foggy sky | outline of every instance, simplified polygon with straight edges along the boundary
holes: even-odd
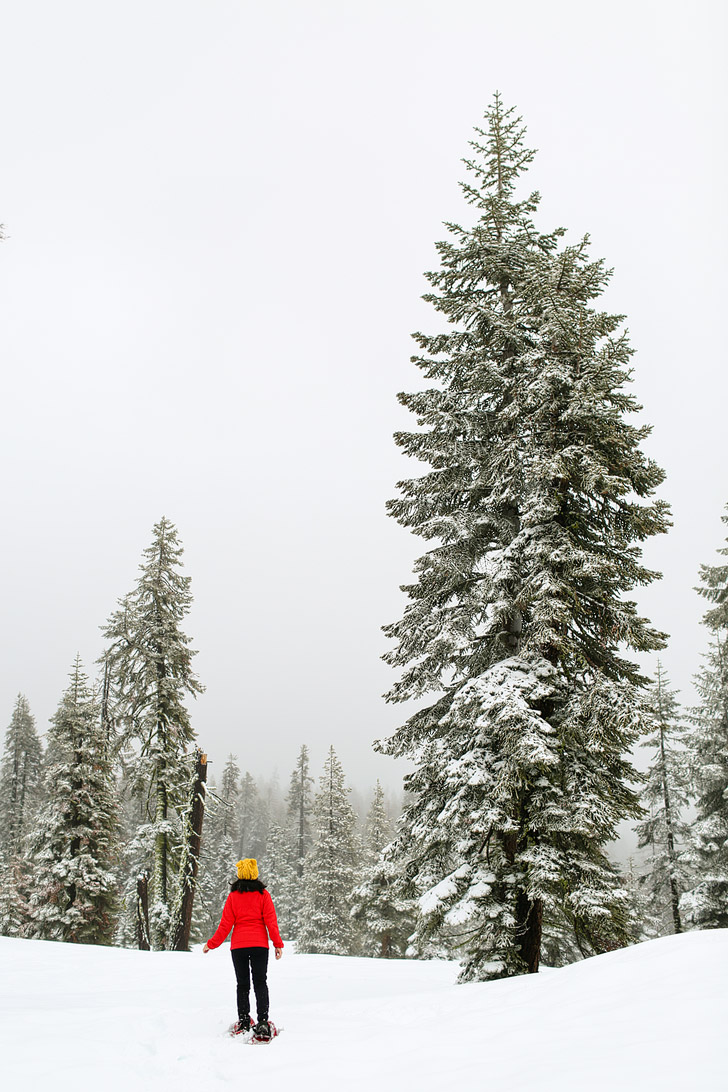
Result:
[[[21,690],[44,731],[78,651],[90,670],[103,645],[99,628],[134,582],[153,525],[164,513],[179,529],[196,604],[187,621],[205,694],[192,706],[193,723],[218,775],[229,750],[253,773],[278,772],[285,785],[301,743],[309,744],[316,776],[332,742],[352,783],[397,785],[403,766],[371,752],[371,740],[392,731],[406,713],[380,700],[395,676],[378,658],[388,645],[379,628],[400,616],[413,559],[427,548],[385,516],[384,503],[408,470],[390,435],[413,424],[394,396],[419,384],[410,332],[434,328],[434,313],[420,300],[445,222],[469,216],[458,187],[468,141],[497,89],[523,116],[537,156],[527,180],[544,195],[537,224],[592,236],[592,252],[615,270],[605,305],[625,315],[636,353],[634,390],[654,431],[646,447],[669,474],[660,494],[673,505],[674,529],[648,545],[646,559],[665,577],[638,597],[645,614],[673,636],[662,659],[674,683],[687,694],[708,634],[698,625],[704,606],[693,591],[700,562],[713,563],[727,533],[719,519],[728,495],[724,456],[726,245],[725,12],[718,3],[540,3],[315,2],[26,2],[4,10],[1,77],[0,216],[9,239],[0,246],[3,507],[0,726],[4,729]]]

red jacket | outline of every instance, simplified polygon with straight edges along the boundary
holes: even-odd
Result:
[[[283,942],[279,933],[274,906],[269,891],[232,891],[227,899],[223,910],[220,924],[213,937],[208,940],[208,947],[212,949],[221,945],[233,928],[231,948],[254,947],[269,947],[269,935],[275,948],[283,948]]]

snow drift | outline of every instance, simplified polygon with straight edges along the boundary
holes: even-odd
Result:
[[[726,1072],[724,1034],[727,1021],[728,931],[708,931],[661,939],[537,975],[486,984],[455,985],[457,965],[441,961],[389,961],[295,954],[287,947],[283,961],[270,964],[271,1016],[285,1032],[269,1046],[252,1047],[224,1035],[235,1014],[233,969],[226,947],[207,954],[154,953],[0,938],[0,1033],[4,1087],[29,1092],[42,1089],[109,1092],[209,1092],[240,1087],[249,1078],[267,1091],[412,1090],[484,1089],[513,1092],[691,1091],[721,1087]]]

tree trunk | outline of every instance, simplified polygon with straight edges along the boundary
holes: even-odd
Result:
[[[664,736],[664,727],[660,724],[660,740],[661,768],[667,844],[668,851],[670,898],[674,930],[676,934],[682,932],[682,925],[679,910],[679,902],[680,896],[675,875],[677,864],[677,857],[674,844],[674,825],[668,783]]]
[[[137,900],[136,904],[137,932],[137,941],[139,950],[150,950],[150,936],[148,902],[148,875],[145,871],[137,877]]]
[[[537,973],[539,969],[542,932],[543,905],[541,899],[530,899],[525,892],[519,891],[516,902],[516,933],[518,949],[529,973]]]
[[[198,751],[196,768],[188,814],[186,818],[181,860],[180,894],[172,932],[172,951],[189,951],[193,904],[197,877],[204,812],[204,799],[207,770],[207,755]]]
[[[537,973],[539,969],[542,937],[543,904],[541,899],[532,899],[523,888],[518,888],[515,900],[515,922],[514,937],[516,946],[527,969],[527,973]],[[518,852],[525,847],[519,843],[519,831],[510,831],[502,836],[502,842],[505,855],[511,865],[515,864]],[[520,825],[523,829],[525,803],[522,799],[519,806],[520,814]]]
[[[157,951],[166,949],[168,940],[167,926],[160,923],[159,914],[159,908],[163,907],[165,912],[163,921],[168,922],[168,895],[167,891],[168,851],[168,837],[164,828],[157,832],[155,839],[154,862],[154,876],[153,891],[155,908],[154,946]],[[161,779],[161,771],[158,775],[156,795],[155,824],[160,825],[166,822],[168,814],[168,804],[166,786]]]

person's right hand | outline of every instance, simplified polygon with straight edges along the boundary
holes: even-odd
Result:
[[[282,957],[283,953],[283,949],[281,948],[275,948],[275,956],[276,960],[278,960]]]

